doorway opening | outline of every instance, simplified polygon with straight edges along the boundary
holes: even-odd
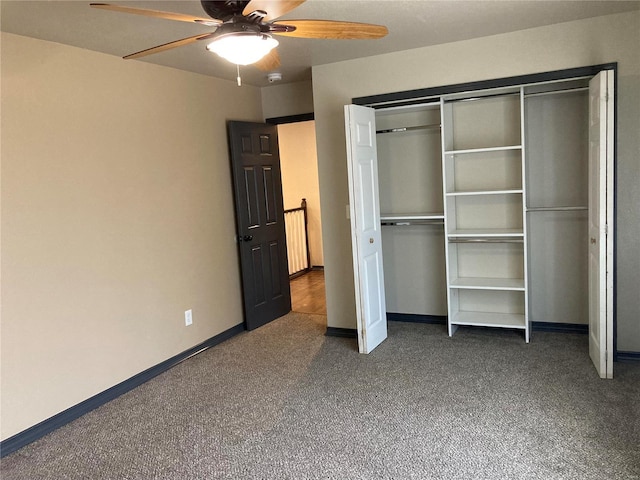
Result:
[[[326,315],[326,302],[325,293],[320,201],[315,130],[315,122],[312,114],[304,116],[284,117],[266,120],[277,125],[281,167],[284,210],[299,211],[301,220],[293,220],[296,212],[292,212],[292,224],[300,224],[291,228],[287,227],[287,244],[296,251],[290,251],[289,271],[292,301],[292,311],[302,313]],[[304,203],[305,215],[301,212]]]

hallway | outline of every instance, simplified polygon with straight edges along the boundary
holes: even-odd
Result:
[[[325,287],[323,270],[313,270],[290,281],[292,305],[292,310],[295,312],[311,314],[326,315]]]

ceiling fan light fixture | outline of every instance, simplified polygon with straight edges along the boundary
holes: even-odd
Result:
[[[239,65],[247,65],[252,64],[260,60],[279,44],[277,40],[270,36],[262,33],[248,32],[235,32],[220,36],[206,46],[207,50],[213,52],[232,63]]]

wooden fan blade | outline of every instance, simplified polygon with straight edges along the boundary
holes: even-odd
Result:
[[[267,12],[267,14],[263,21],[270,21],[276,19],[294,9],[306,1],[307,0],[251,0],[242,13],[242,14],[246,16],[257,10]]]
[[[264,71],[270,71],[275,70],[280,67],[281,63],[279,54],[276,48],[273,48],[267,55],[257,62],[253,64],[257,68]]]
[[[193,36],[154,47],[122,57],[125,59],[133,59],[157,53],[178,47],[190,44],[200,40],[206,39],[214,36],[214,33],[207,33]]]
[[[351,22],[324,20],[284,20],[272,23],[278,25],[288,25],[297,27],[293,32],[281,32],[273,31],[272,34],[287,36],[305,38],[338,39],[375,39],[384,37],[388,34],[388,30],[385,26],[370,24]]]
[[[101,3],[91,3],[90,6],[96,8],[112,11],[134,14],[179,21],[194,23],[198,23],[206,25],[219,25],[222,21],[209,18],[196,17],[177,13],[135,8],[117,5],[113,5]]]

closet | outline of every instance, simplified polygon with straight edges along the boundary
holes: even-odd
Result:
[[[385,328],[374,335],[379,339],[386,337],[386,317],[422,321],[446,320],[448,333],[451,337],[460,326],[507,328],[520,331],[528,344],[532,328],[553,325],[588,325],[593,288],[589,283],[589,246],[604,241],[611,248],[612,238],[589,239],[589,106],[599,99],[590,98],[590,82],[600,70],[607,70],[610,95],[600,96],[612,104],[613,73],[609,65],[522,77],[470,84],[354,99],[359,105],[345,106],[348,152],[351,218],[360,351],[367,354],[376,344],[366,342],[367,329]],[[601,185],[598,196],[612,197],[612,187],[608,193]],[[604,213],[611,225],[614,211]]]

